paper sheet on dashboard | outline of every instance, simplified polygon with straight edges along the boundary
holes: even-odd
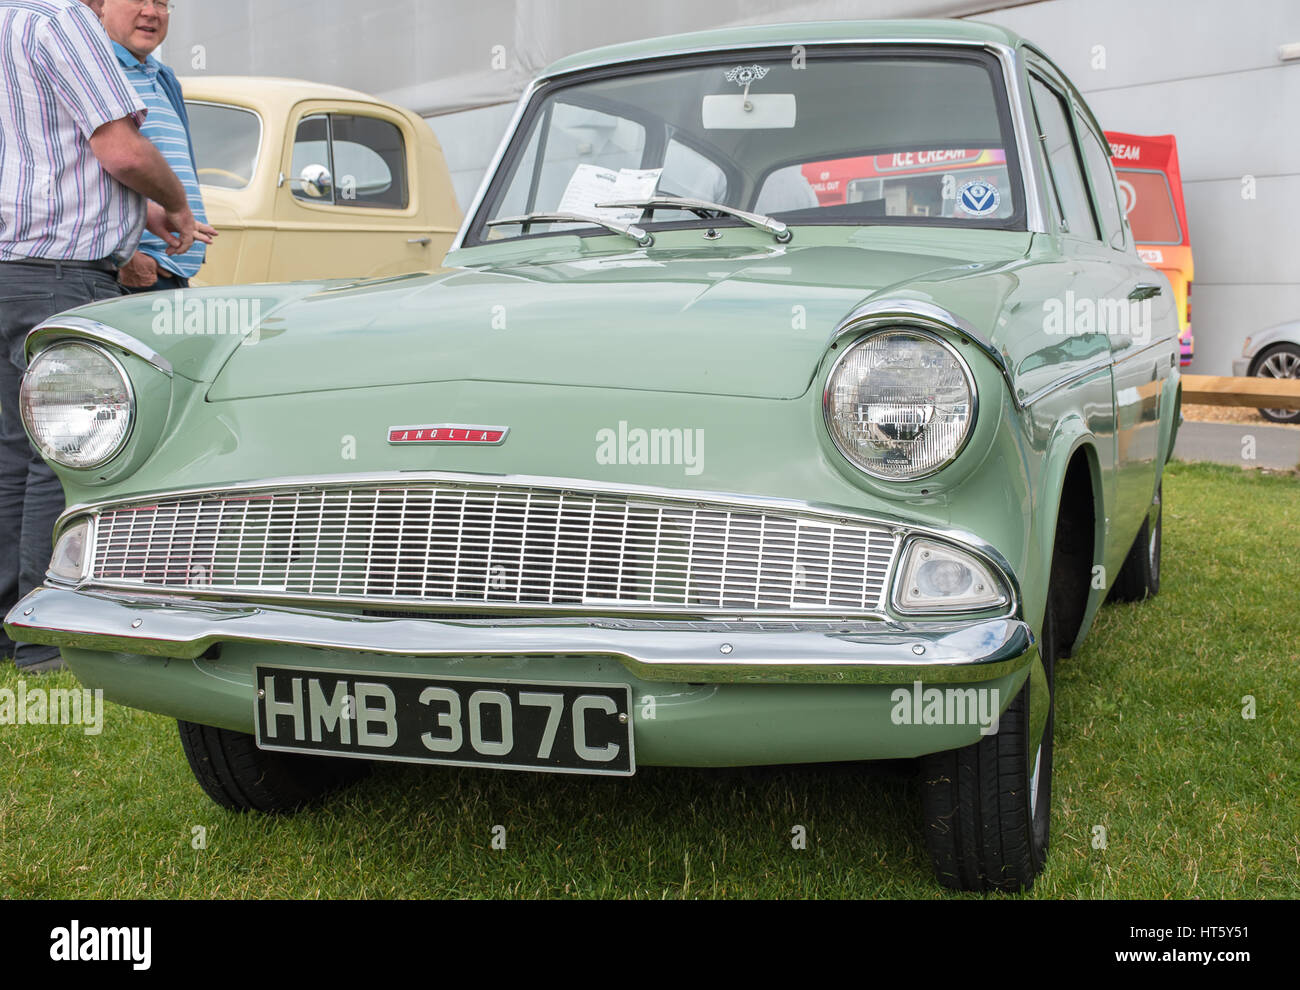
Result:
[[[635,223],[644,212],[639,209],[597,209],[597,203],[646,199],[654,195],[663,169],[621,169],[617,171],[589,164],[579,164],[575,170],[567,186],[558,208],[559,212],[574,213],[614,222]]]

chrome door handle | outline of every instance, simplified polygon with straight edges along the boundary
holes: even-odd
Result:
[[[1140,283],[1128,294],[1128,299],[1132,301],[1140,301],[1152,298],[1162,294],[1163,289],[1159,284],[1153,283]]]
[[[408,239],[407,244],[412,245],[427,246],[431,244],[431,237],[425,237]]]

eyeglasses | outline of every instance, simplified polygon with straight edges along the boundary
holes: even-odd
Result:
[[[169,0],[126,0],[127,3],[141,10],[148,6],[152,6],[158,14],[171,14],[175,9],[176,3]]]

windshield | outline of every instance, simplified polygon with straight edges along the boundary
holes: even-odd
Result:
[[[187,101],[186,105],[196,157],[198,181],[204,185],[241,190],[251,183],[259,153],[262,127],[258,115],[250,111],[224,105]]]
[[[777,218],[791,224],[872,223],[1024,228],[1020,178],[1001,74],[991,53],[891,49],[887,54],[812,48],[793,60],[788,49],[660,61],[655,69],[621,68],[571,83],[546,85],[528,108],[469,231],[467,244],[584,229],[580,222],[487,227],[489,221],[535,213],[568,213],[658,228],[707,223],[687,210],[600,208],[599,204],[663,196],[688,197]]]

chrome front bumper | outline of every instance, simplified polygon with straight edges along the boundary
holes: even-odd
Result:
[[[1012,617],[903,623],[889,620],[769,620],[665,621],[589,617],[470,620],[385,617],[280,606],[220,603],[181,598],[40,587],[21,601],[4,620],[7,633],[17,641],[102,652],[196,660],[224,643],[247,643],[408,657],[556,655],[613,657],[641,680],[698,683],[906,684],[912,681],[970,683],[997,679],[1029,666],[1037,652],[1035,635],[1026,623]]]

